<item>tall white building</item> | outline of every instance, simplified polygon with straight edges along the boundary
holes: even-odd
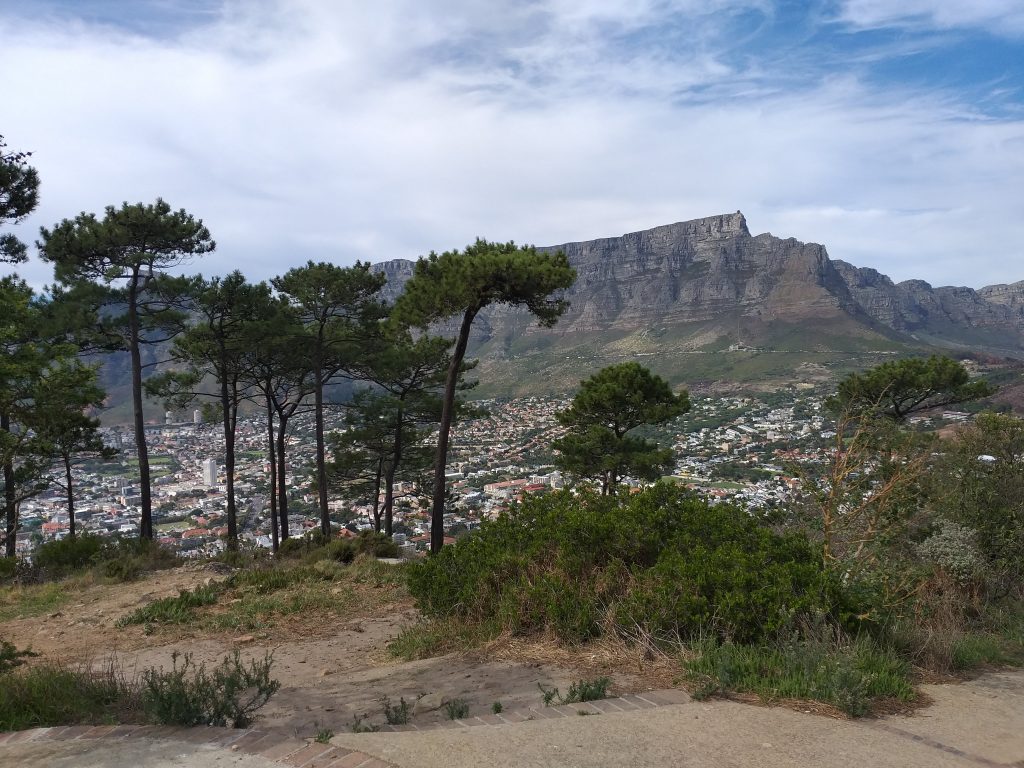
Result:
[[[202,465],[203,481],[206,486],[212,487],[217,485],[217,470],[218,468],[215,459],[211,458],[205,460]]]

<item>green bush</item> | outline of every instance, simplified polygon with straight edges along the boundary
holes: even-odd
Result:
[[[33,554],[33,563],[53,577],[65,575],[92,566],[97,560],[105,545],[103,538],[89,534],[42,543]]]
[[[129,538],[106,538],[88,534],[78,536],[44,543],[33,554],[33,565],[44,578],[56,579],[93,567],[101,577],[121,581],[132,581],[144,572],[172,567],[179,563],[174,552],[152,541]]]
[[[409,587],[421,610],[430,617],[500,622],[506,629],[521,632],[549,629],[566,641],[579,642],[596,636],[610,626],[628,635],[639,630],[657,637],[690,638],[708,635],[747,643],[787,635],[824,617],[838,621],[858,613],[835,579],[824,570],[818,554],[803,534],[777,535],[737,506],[711,504],[677,487],[661,484],[631,497],[574,496],[567,491],[533,498],[441,552],[409,567]]]
[[[251,724],[254,712],[262,707],[279,688],[281,683],[270,678],[273,654],[267,654],[262,661],[252,660],[245,667],[237,650],[208,673],[203,663],[196,667],[188,654],[180,656],[176,652],[172,657],[173,668],[169,671],[150,669],[143,672],[142,705],[149,718],[162,724],[186,726],[207,725],[225,727],[243,728]]]

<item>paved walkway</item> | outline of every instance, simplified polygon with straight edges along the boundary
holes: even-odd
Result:
[[[130,764],[155,768],[273,768],[381,768],[387,766],[437,768],[561,766],[584,768],[627,765],[642,768],[764,766],[815,766],[893,768],[963,768],[1024,766],[1024,671],[994,673],[961,685],[925,686],[925,692],[935,703],[915,716],[853,721],[840,721],[785,709],[757,707],[724,701],[693,703],[681,691],[658,691],[583,704],[534,708],[424,726],[385,726],[379,733],[339,734],[326,744],[298,740],[276,731],[124,726],[46,728],[0,735],[0,764],[31,768],[113,768]]]

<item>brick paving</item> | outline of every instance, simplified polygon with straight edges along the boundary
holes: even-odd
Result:
[[[297,739],[284,732],[257,728],[235,729],[205,727],[187,728],[164,726],[119,725],[115,726],[69,726],[0,733],[0,756],[4,746],[30,742],[59,741],[92,741],[136,739],[159,739],[183,741],[199,745],[209,745],[236,752],[257,756],[288,768],[396,768],[391,764],[365,753],[339,746]],[[588,702],[545,707],[540,706],[429,724],[381,725],[380,732],[399,732],[480,727],[503,727],[533,720],[560,719],[583,714],[593,715],[645,709],[688,702],[690,698],[682,691],[671,689]]]

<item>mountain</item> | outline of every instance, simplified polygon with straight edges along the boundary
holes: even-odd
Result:
[[[675,382],[698,382],[711,379],[746,381],[769,379],[812,380],[823,377],[825,369],[849,369],[873,364],[887,355],[946,349],[1024,358],[1024,282],[982,288],[938,287],[916,279],[896,284],[879,272],[830,259],[823,245],[749,232],[745,218],[738,212],[667,225],[627,235],[539,248],[544,251],[563,250],[579,275],[566,296],[572,306],[553,329],[539,329],[525,312],[505,307],[493,307],[475,321],[471,353],[481,358],[480,377],[486,392],[514,394],[567,388],[604,365],[636,357]],[[412,261],[395,260],[375,265],[388,276],[387,296],[393,300],[412,273]]]

